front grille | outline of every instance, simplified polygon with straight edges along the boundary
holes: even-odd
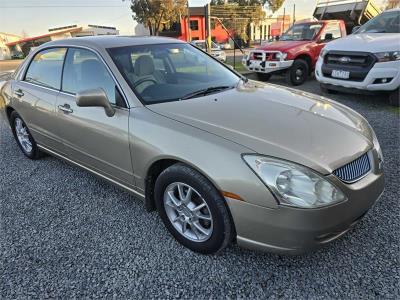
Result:
[[[279,60],[276,57],[277,53],[275,52],[265,52],[265,60],[270,61],[274,61]],[[253,52],[251,58],[253,60],[262,60],[263,58],[263,53],[261,52]]]
[[[258,52],[254,52],[252,56],[252,59],[255,60],[262,60],[262,58],[263,54]]]
[[[351,67],[352,66],[366,68],[372,67],[376,60],[373,55],[368,53],[358,52],[332,51],[325,55],[325,63],[330,65],[347,66]]]
[[[372,68],[376,62],[376,58],[373,54],[365,52],[336,51],[329,51],[324,58],[324,63],[322,69],[323,76],[327,77],[332,78],[332,71],[334,70],[349,71],[349,79],[341,79],[339,80],[360,82],[364,81],[369,72]]]
[[[368,155],[366,152],[364,155],[340,168],[336,169],[333,173],[340,179],[345,182],[349,183],[354,182],[361,178],[362,177],[370,171],[371,167]]]

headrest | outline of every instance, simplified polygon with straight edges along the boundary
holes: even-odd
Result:
[[[140,77],[153,74],[155,69],[154,62],[151,56],[147,55],[143,55],[136,59],[134,67],[134,72],[136,76]]]

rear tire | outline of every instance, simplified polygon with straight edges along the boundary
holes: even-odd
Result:
[[[396,89],[398,90],[392,91],[389,95],[389,101],[391,105],[398,107],[400,107],[400,88]]]
[[[155,185],[155,197],[157,209],[162,220],[167,229],[179,243],[193,251],[205,254],[211,254],[219,252],[228,246],[233,239],[234,233],[234,228],[225,200],[209,180],[197,171],[182,163],[178,163],[171,166],[162,172],[157,179]]]
[[[267,73],[257,73],[258,80],[261,81],[269,81],[272,75],[273,74]]]
[[[26,157],[35,160],[40,158],[44,155],[39,149],[26,124],[21,117],[16,111],[13,111],[10,116],[10,123],[14,137],[19,147]]]
[[[286,73],[286,79],[287,83],[292,85],[294,86],[298,86],[304,83],[308,79],[309,71],[310,73],[309,67],[307,62],[301,59],[296,59],[291,67]]]

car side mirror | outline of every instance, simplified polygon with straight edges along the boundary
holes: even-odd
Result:
[[[115,112],[115,110],[111,105],[106,94],[102,88],[97,88],[95,89],[85,90],[77,93],[76,98],[76,102],[77,106],[82,107],[103,107],[107,116],[110,117],[114,116]]]
[[[324,39],[324,41],[332,41],[333,39],[333,34],[331,33],[326,33]]]
[[[361,26],[355,26],[356,27],[353,27],[351,34],[352,32],[352,34],[357,32]]]

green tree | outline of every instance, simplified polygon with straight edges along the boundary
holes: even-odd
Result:
[[[142,24],[149,29],[151,35],[158,35],[161,28],[169,28],[173,22],[179,21],[180,16],[184,15],[186,11],[186,0],[131,0],[131,9],[133,13],[133,19],[138,22]]]
[[[273,12],[276,12],[283,4],[285,0],[227,0],[228,4],[236,4],[240,6],[261,6],[265,7],[269,9]],[[226,1],[222,0],[212,0],[210,5],[224,5]]]

